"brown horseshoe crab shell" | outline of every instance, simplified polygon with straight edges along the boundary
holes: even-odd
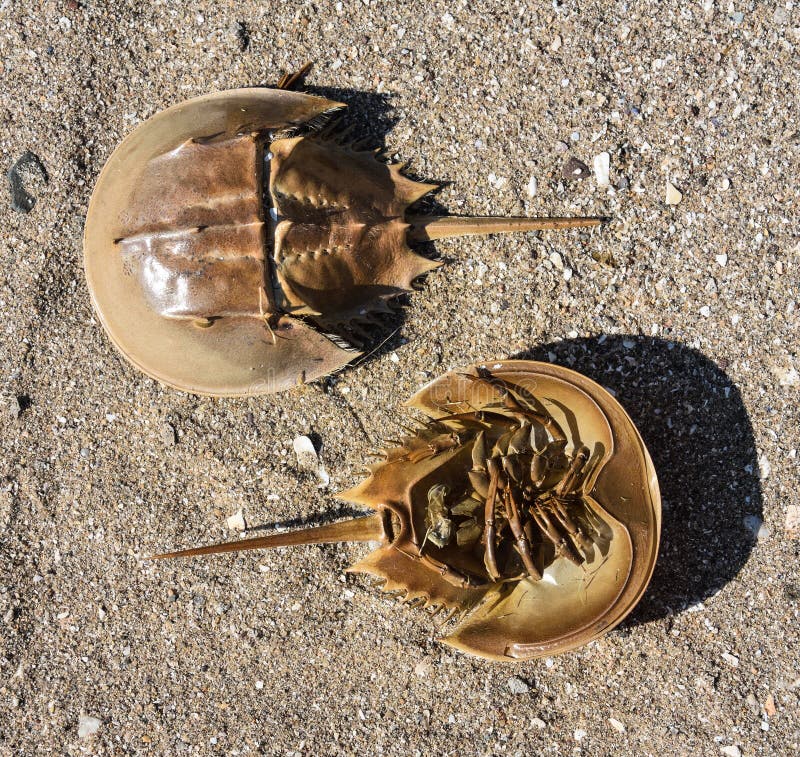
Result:
[[[381,541],[381,545],[348,570],[376,576],[387,590],[420,607],[451,611],[460,621],[441,641],[471,654],[495,660],[522,660],[560,653],[590,642],[619,624],[641,597],[651,577],[658,550],[661,520],[659,488],[652,461],[636,428],[620,404],[595,382],[573,371],[551,364],[510,360],[478,365],[437,378],[412,397],[406,405],[424,413],[428,420],[385,453],[366,480],[338,498],[372,507],[374,515],[312,528],[160,556],[185,556],[298,544],[344,541]]]
[[[201,227],[217,228],[221,236],[216,246],[223,254],[237,251],[245,263],[263,258],[264,219],[261,205],[262,175],[256,152],[244,143],[237,163],[218,155],[184,161],[175,153],[199,136],[223,135],[236,136],[243,128],[278,130],[309,121],[341,105],[325,99],[289,91],[240,89],[195,98],[157,113],[132,132],[117,148],[100,174],[88,208],[84,239],[84,267],[94,308],[114,344],[133,365],[164,384],[200,394],[233,395],[257,393],[260,386],[274,391],[296,383],[297,376],[305,373],[308,380],[324,375],[351,360],[354,355],[296,319],[276,323],[272,328],[284,337],[273,344],[262,320],[240,313],[221,318],[210,328],[200,328],[192,318],[165,317],[142,292],[141,274],[120,251],[120,239],[144,232],[183,228],[189,230],[179,242],[186,242],[185,257],[190,260],[198,255],[192,242],[201,236]],[[228,173],[216,178],[216,194],[209,197],[208,184],[215,171],[224,171],[227,165]],[[225,281],[208,269],[204,281]],[[161,184],[166,191],[149,193]],[[177,182],[176,171],[184,174]]]
[[[84,239],[84,265],[93,306],[112,341],[132,364],[163,383],[192,393],[235,396],[270,393],[321,377],[344,366],[360,353],[347,342],[389,309],[390,300],[410,290],[413,280],[440,265],[411,251],[407,243],[458,235],[597,225],[602,219],[471,218],[407,216],[406,209],[437,186],[412,181],[401,174],[401,166],[384,164],[372,152],[341,144],[318,127],[344,104],[284,89],[252,88],[226,91],[192,99],[161,111],[137,127],[116,149],[100,174],[88,208]],[[292,135],[302,127],[306,136]]]

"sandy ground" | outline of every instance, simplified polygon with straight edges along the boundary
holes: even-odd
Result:
[[[50,177],[46,185],[30,165],[25,185],[37,202],[27,214],[13,209],[7,189],[0,224],[0,418],[0,754],[62,754],[633,754],[758,755],[795,753],[800,747],[799,543],[785,527],[798,505],[798,356],[800,9],[791,2],[519,3],[388,3],[128,2],[5,2],[0,3],[1,147],[4,172],[28,150],[38,156]],[[308,60],[315,60],[311,89],[348,102],[356,132],[410,161],[414,176],[449,182],[436,199],[450,213],[603,214],[614,219],[604,230],[441,242],[428,250],[448,261],[410,297],[400,332],[386,350],[331,379],[276,397],[212,401],[163,388],[122,361],[94,318],[82,271],[82,225],[94,180],[117,143],[146,117],[185,98],[220,89],[269,83]],[[342,508],[331,495],[358,482],[367,452],[400,429],[402,400],[431,377],[471,362],[509,356],[535,357],[578,368],[614,391],[641,429],[658,469],[664,497],[664,538],[653,584],[624,626],[574,654],[513,666],[471,659],[437,643],[434,623],[343,571],[367,549],[361,545],[317,547],[154,565],[142,558],[158,549],[231,537],[225,518],[241,509],[250,526],[307,519]],[[332,479],[328,492],[297,468],[291,439],[311,433]],[[610,187],[561,176],[570,157],[589,165],[603,151],[610,155]],[[678,205],[664,203],[668,180],[683,194]]]

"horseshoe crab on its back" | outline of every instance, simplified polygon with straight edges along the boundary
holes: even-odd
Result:
[[[191,556],[271,547],[343,541],[372,541],[380,544],[348,570],[374,576],[386,591],[398,595],[404,603],[451,615],[442,641],[467,653],[495,660],[524,660],[563,652],[594,640],[620,623],[639,601],[651,577],[658,550],[661,519],[660,493],[653,463],[633,423],[618,402],[595,382],[566,368],[536,362],[511,360],[477,365],[443,375],[418,391],[406,404],[426,416],[417,427],[382,451],[382,459],[370,467],[370,477],[338,498],[371,508],[372,514],[316,527],[166,554],[157,557]]]

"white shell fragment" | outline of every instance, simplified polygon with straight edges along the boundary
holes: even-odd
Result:
[[[296,437],[293,441],[293,446],[300,468],[314,473],[320,481],[319,488],[324,488],[328,486],[330,479],[328,474],[318,457],[315,447],[308,436],[301,435]]]
[[[231,530],[242,532],[246,530],[246,524],[244,519],[242,510],[241,509],[226,519],[226,525]]]
[[[667,205],[676,205],[681,202],[683,195],[670,181],[667,181],[666,188],[665,201]]]
[[[774,373],[778,379],[780,386],[785,387],[792,387],[800,385],[800,374],[793,366],[774,369]]]
[[[78,730],[78,734],[79,738],[84,739],[88,738],[96,734],[102,724],[101,720],[95,717],[82,714],[79,719]]]
[[[599,187],[604,187],[609,186],[610,166],[610,156],[608,152],[602,152],[594,157],[593,162],[593,168],[596,180]]]
[[[538,189],[538,182],[535,176],[532,175],[530,178],[526,189],[528,196],[532,198],[536,196]]]

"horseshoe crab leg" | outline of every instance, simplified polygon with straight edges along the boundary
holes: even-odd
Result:
[[[578,547],[587,555],[593,547],[592,539],[588,538],[580,526],[568,511],[565,505],[555,497],[550,500],[552,514]]]
[[[490,479],[485,508],[485,555],[484,560],[488,573],[495,582],[500,576],[497,564],[496,545],[495,508],[499,482],[500,470],[499,465],[495,459],[489,459],[488,464]]]
[[[433,568],[442,578],[458,588],[465,588],[483,585],[484,582],[478,581],[468,574],[458,571],[428,555],[421,555],[420,560]]]
[[[542,578],[542,574],[536,567],[533,561],[529,540],[523,528],[520,517],[518,507],[510,487],[507,490],[506,502],[509,525],[516,541],[520,556],[527,572],[530,577],[537,580]]]
[[[492,374],[486,369],[478,369],[478,376],[473,376],[472,374],[462,373],[463,377],[475,382],[485,382],[500,392],[505,406],[521,423],[527,420],[532,421],[544,427],[555,442],[566,442],[567,438],[563,430],[556,420],[548,413],[542,413],[525,406],[518,397],[512,385]]]
[[[580,566],[584,560],[569,540],[562,535],[546,514],[541,508],[534,506],[531,510],[531,514],[533,518],[543,534],[551,541],[561,555],[564,556],[576,565]]]
[[[589,449],[585,446],[581,446],[575,454],[569,468],[564,477],[555,489],[556,496],[562,496],[574,492],[581,481],[583,472],[589,457]]]

